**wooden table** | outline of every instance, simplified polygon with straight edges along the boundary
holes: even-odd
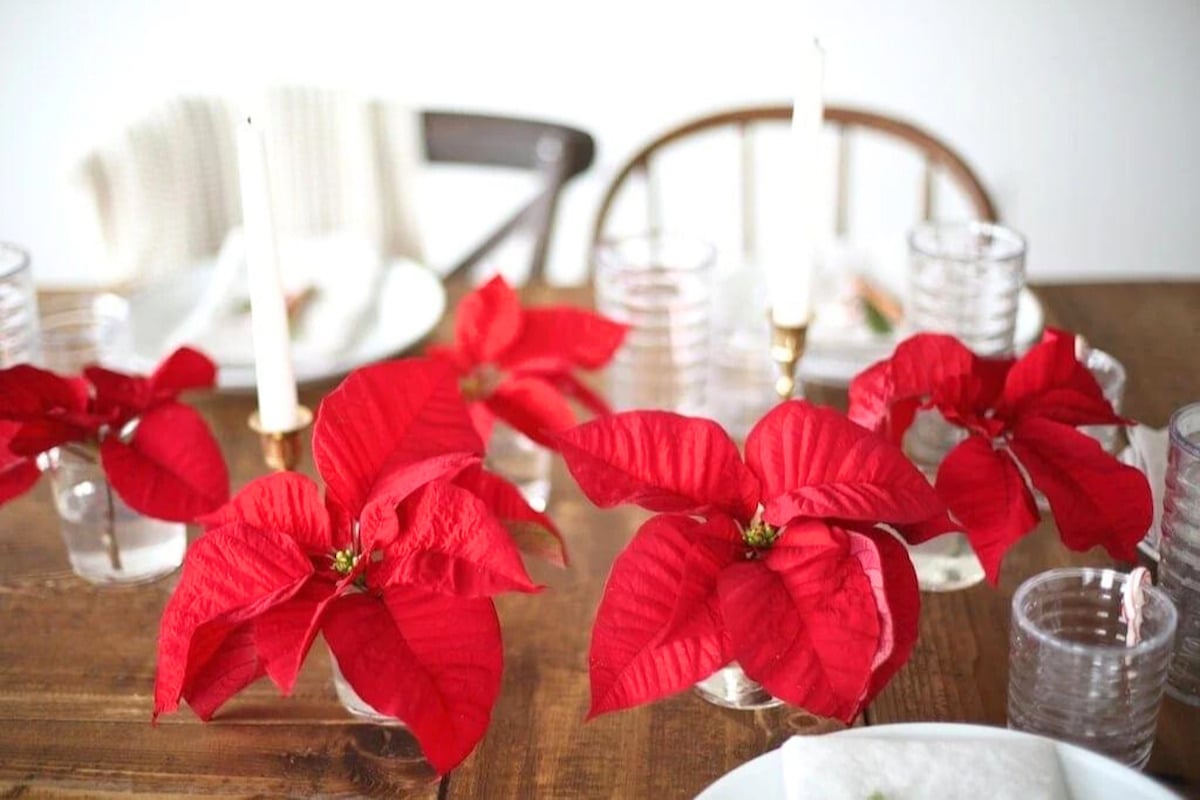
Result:
[[[721,710],[689,694],[583,724],[588,698],[586,655],[590,624],[609,566],[642,517],[636,510],[597,511],[583,499],[558,464],[551,510],[569,543],[574,566],[565,572],[533,565],[534,577],[551,587],[541,596],[512,596],[499,600],[506,650],[505,684],[488,734],[474,754],[452,775],[438,782],[408,734],[355,722],[335,702],[326,654],[318,643],[291,698],[281,699],[264,680],[230,703],[213,723],[201,725],[188,709],[150,725],[157,625],[174,580],[139,588],[101,591],[77,579],[69,571],[46,486],[0,510],[0,797],[216,796],[225,797],[603,798],[687,798],[724,773],[775,746],[792,733],[824,731],[837,726],[788,708],[752,713]],[[1011,593],[1022,579],[1051,566],[1106,563],[1102,553],[1068,553],[1045,524],[1009,554],[998,591],[983,585],[955,593],[924,596],[921,635],[913,658],[864,716],[867,725],[912,721],[1005,722],[1008,617]],[[1052,322],[1085,333],[1095,345],[1115,354],[1129,369],[1126,411],[1149,424],[1163,426],[1173,408],[1200,397],[1199,283],[1181,285],[1063,286],[1038,289]],[[1167,700],[1149,771],[1200,797],[1200,712]],[[244,426],[253,401],[245,397],[211,398],[202,403],[227,455],[236,487],[262,472],[256,443]],[[536,299],[586,301],[586,293],[543,290]],[[840,399],[823,391],[817,399]]]

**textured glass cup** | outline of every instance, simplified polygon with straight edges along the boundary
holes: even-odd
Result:
[[[1158,572],[1160,586],[1172,599],[1179,613],[1179,627],[1167,691],[1173,697],[1189,705],[1200,706],[1200,403],[1193,403],[1175,412],[1170,421],[1170,445],[1167,467],[1160,548],[1161,556]]]
[[[9,244],[0,243],[0,369],[16,364],[36,362],[38,357],[38,318],[36,297],[29,257],[25,252]]]
[[[47,457],[47,472],[51,480],[53,499],[60,518],[61,532],[72,568],[77,575],[90,583],[102,585],[143,583],[152,581],[174,572],[182,562],[186,546],[186,528],[185,524],[149,518],[129,508],[111,487],[99,462],[98,453],[74,444],[50,451]]]
[[[1010,229],[984,222],[928,222],[917,226],[909,233],[910,281],[906,321],[913,332],[939,332],[953,335],[978,354],[986,356],[1008,355],[1013,351],[1019,296],[1025,281],[1024,263],[1026,247],[1023,237]],[[949,534],[909,549],[922,591],[946,591],[966,588],[984,579],[984,572],[963,534]],[[905,439],[904,447],[911,460],[932,478],[945,455],[966,435],[945,422],[937,411],[919,412]]]
[[[498,421],[493,429],[487,449],[486,462],[487,468],[513,483],[519,490],[527,503],[536,510],[544,513],[548,504],[551,488],[550,474],[552,459],[550,451],[504,423]]]
[[[1009,664],[1008,727],[1076,744],[1097,751],[1135,768],[1143,768],[1150,756],[1177,623],[1176,610],[1164,591],[1146,586],[1140,641],[1131,646],[1126,642],[1127,624],[1121,617],[1122,594],[1128,575],[1112,570],[1069,568],[1044,572],[1022,583],[1013,598]]]
[[[688,414],[707,413],[712,304],[715,252],[711,246],[695,239],[657,234],[648,234],[601,243],[595,251],[595,288],[598,311],[630,327],[626,337],[608,369],[608,399],[615,410],[662,409]]]
[[[62,306],[42,315],[40,324],[41,356],[42,363],[47,369],[64,374],[79,374],[88,364],[98,364],[118,369],[126,368],[132,348],[132,335],[128,302],[112,293],[82,297],[71,304]]]
[[[1002,226],[981,222],[950,223],[931,222],[918,225],[909,235],[910,271],[910,289],[906,320],[915,331],[931,331],[952,334],[977,353],[990,356],[1010,354],[1013,349],[1019,296],[1025,282],[1025,241],[1019,234]]]
[[[361,698],[345,678],[339,666],[335,655],[330,651],[330,661],[334,687],[337,698],[348,712],[355,716],[371,723],[394,726],[404,726],[403,722],[397,718],[385,715],[377,711]]]

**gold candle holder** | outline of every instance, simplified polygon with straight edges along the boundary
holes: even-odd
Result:
[[[796,388],[796,374],[797,366],[805,350],[808,325],[808,321],[796,326],[786,326],[775,323],[772,319],[770,355],[776,367],[777,376],[774,389],[782,401],[792,398]]]
[[[313,422],[313,412],[308,408],[300,404],[297,408],[297,423],[292,429],[281,431],[270,431],[263,429],[258,411],[253,412],[248,419],[249,428],[259,435],[264,462],[269,469],[276,472],[294,470],[301,458],[303,447],[300,436]]]

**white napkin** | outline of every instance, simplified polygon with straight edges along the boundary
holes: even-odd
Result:
[[[992,800],[1068,800],[1071,796],[1065,784],[1054,745],[1047,741],[983,739],[907,740],[861,737],[817,736],[794,736],[781,747],[786,800],[958,800],[962,798],[988,798]]]
[[[1169,433],[1166,428],[1158,429],[1143,425],[1137,425],[1126,429],[1129,445],[1119,456],[1121,461],[1142,471],[1147,477],[1152,493],[1153,500],[1154,518],[1146,539],[1157,554],[1161,532],[1161,525],[1165,492],[1165,476],[1169,447]]]
[[[285,239],[279,245],[285,292],[292,294],[311,288],[315,293],[302,310],[292,331],[292,359],[298,364],[318,362],[347,351],[370,323],[385,275],[379,253],[359,236],[334,235],[325,237]],[[182,344],[192,344],[209,354],[219,365],[253,364],[254,356],[248,300],[248,279],[243,238],[240,229],[231,231],[219,255],[209,283],[193,309],[166,339],[165,353]]]

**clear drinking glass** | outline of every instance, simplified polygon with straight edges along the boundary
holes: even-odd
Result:
[[[504,423],[498,421],[493,428],[487,450],[486,461],[487,468],[513,483],[520,491],[526,502],[537,511],[544,512],[548,504],[551,488],[550,473],[552,462],[552,456],[550,451]]]
[[[1177,410],[1169,423],[1170,446],[1167,465],[1158,574],[1160,586],[1173,601],[1179,613],[1179,630],[1169,676],[1167,691],[1171,696],[1189,705],[1200,706],[1200,403],[1194,403]]]
[[[1008,727],[1081,745],[1136,768],[1144,767],[1150,756],[1177,623],[1176,610],[1163,590],[1145,586],[1141,636],[1134,645],[1126,641],[1127,624],[1121,617],[1122,594],[1129,575],[1112,570],[1069,568],[1043,572],[1020,585],[1013,599],[1009,666]]]
[[[972,222],[925,222],[913,229],[909,234],[910,282],[905,324],[914,332],[928,331],[952,334],[981,356],[1005,356],[1013,351],[1019,295],[1024,286],[1025,240],[1016,232],[992,223]],[[945,591],[968,587],[982,580],[985,575],[964,534],[949,534],[909,549],[922,590]],[[944,457],[966,434],[947,423],[937,411],[924,411],[918,414],[903,443],[908,456],[932,479]]]
[[[50,451],[47,458],[47,472],[50,478],[55,506],[60,518],[61,532],[72,568],[77,575],[94,584],[135,584],[149,582],[174,572],[182,562],[186,546],[186,526],[181,523],[163,521],[147,517],[129,508],[111,487],[99,462],[99,455],[95,449],[73,444]]]
[[[0,242],[0,369],[20,363],[31,363],[36,361],[38,356],[38,318],[36,294],[28,254],[16,247]]]
[[[385,715],[377,711],[359,696],[352,686],[348,682],[340,669],[336,656],[330,651],[330,659],[334,688],[337,697],[345,709],[353,715],[371,723],[394,726],[404,726],[403,722],[395,717]]]
[[[1089,370],[1099,385],[1105,397],[1110,403],[1116,413],[1120,413],[1123,401],[1126,381],[1126,371],[1121,362],[1108,353],[1090,347],[1080,360]],[[1119,426],[1084,426],[1079,429],[1098,441],[1107,452],[1113,453],[1117,452],[1121,430]]]
[[[724,707],[741,710],[751,710],[775,707],[784,703],[770,694],[758,683],[747,676],[739,664],[735,661],[715,672],[707,678],[695,684],[696,693],[710,703]]]
[[[653,233],[601,243],[595,253],[595,283],[597,307],[601,313],[629,326],[628,334],[608,369],[609,400],[614,409],[657,408],[688,414],[707,414],[712,302],[715,252],[711,245],[689,238]]]
[[[125,369],[132,349],[132,335],[128,302],[111,293],[79,297],[41,316],[41,364],[48,369],[63,374],[79,374],[88,364],[98,364],[117,369]]]

